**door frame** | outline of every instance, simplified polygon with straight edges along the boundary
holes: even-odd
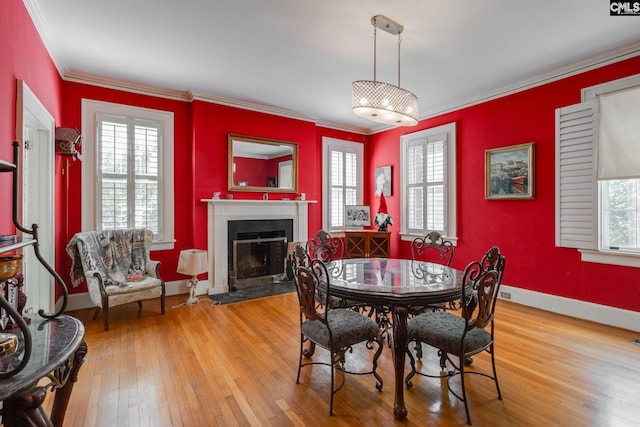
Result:
[[[20,168],[18,172],[18,216],[24,227],[30,229],[33,223],[38,224],[38,242],[41,255],[50,265],[55,266],[54,235],[55,231],[54,194],[54,155],[55,121],[53,117],[35,95],[24,81],[17,79],[16,116],[16,140],[21,144],[19,150]],[[23,251],[23,273],[25,277],[24,291],[27,296],[26,312],[36,312],[41,309],[48,313],[55,312],[55,280],[44,267],[38,262],[34,251],[26,248]],[[36,282],[37,286],[29,285]]]

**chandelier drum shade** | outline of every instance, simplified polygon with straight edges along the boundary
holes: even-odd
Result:
[[[352,110],[356,115],[379,123],[402,126],[415,126],[418,122],[419,107],[416,95],[400,87],[400,46],[401,40],[400,35],[404,29],[401,25],[381,15],[377,15],[371,18],[371,22],[374,27],[374,80],[362,80],[354,81],[352,85]],[[398,35],[398,86],[376,80],[376,44],[378,27],[391,34]]]

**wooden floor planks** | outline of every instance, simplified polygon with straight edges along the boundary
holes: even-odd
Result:
[[[384,380],[384,389],[379,393],[371,376],[348,376],[344,387],[336,396],[333,417],[328,416],[329,370],[323,366],[303,367],[300,384],[295,383],[299,346],[299,330],[296,297],[293,293],[216,307],[205,300],[194,306],[180,306],[161,316],[154,301],[145,301],[141,312],[135,303],[110,309],[110,331],[103,331],[101,320],[92,320],[93,309],[69,313],[85,323],[88,352],[68,408],[65,426],[326,426],[382,425],[422,426],[465,426],[464,406],[447,392],[445,384],[436,379],[414,378],[412,389],[404,391],[409,418],[401,423],[393,419],[393,369],[390,350],[385,347],[378,368]],[[636,426],[640,417],[640,407],[637,403],[640,384],[640,345],[630,343],[640,334],[570,318],[499,300],[496,317],[496,358],[503,399],[497,401],[495,388],[490,380],[471,376],[467,382],[472,421],[478,426]],[[372,351],[357,347],[349,357],[356,366],[370,363]],[[424,368],[438,369],[436,354],[425,347]],[[482,355],[474,359],[474,369],[490,369],[489,357]],[[179,305],[186,296],[168,297],[167,307]],[[315,357],[327,357],[319,349]]]

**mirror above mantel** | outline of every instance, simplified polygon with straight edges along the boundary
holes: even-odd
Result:
[[[293,193],[297,192],[297,180],[298,160],[296,143],[230,134],[228,138],[228,190],[233,191],[274,192]]]

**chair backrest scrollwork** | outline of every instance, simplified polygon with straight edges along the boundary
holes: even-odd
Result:
[[[414,239],[411,245],[411,255],[413,261],[421,260],[425,261],[428,259],[422,259],[427,252],[433,252],[443,264],[450,266],[451,264],[454,253],[454,247],[451,241],[445,240],[438,231],[431,231],[423,237],[421,237]]]
[[[329,309],[329,278],[326,267],[322,261],[318,260],[312,260],[310,265],[301,265],[295,268],[295,281],[300,307],[301,315],[307,320],[318,320],[326,324],[326,313]],[[324,300],[321,306],[325,309],[320,312],[317,302],[321,296]]]
[[[318,259],[325,263],[326,263],[343,258],[344,252],[344,248],[342,239],[336,237],[332,237],[329,233],[323,230],[319,230],[312,238],[308,240],[306,247],[308,254],[311,259]]]
[[[492,322],[499,289],[504,271],[505,263],[505,257],[501,255],[498,246],[491,247],[480,261],[471,262],[465,269],[463,279],[462,301],[469,301],[474,300],[473,304],[462,304],[462,315],[465,319],[467,324],[467,331],[476,327],[483,328]]]

